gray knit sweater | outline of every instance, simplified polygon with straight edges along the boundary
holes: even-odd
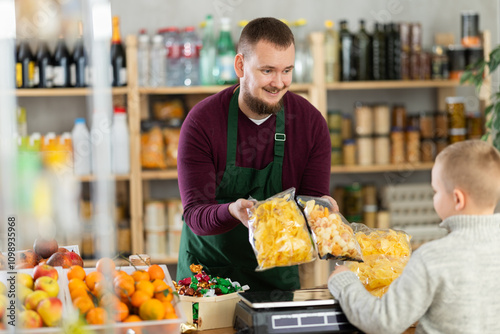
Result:
[[[417,333],[500,333],[500,214],[484,216],[473,216],[465,215],[448,217],[439,226],[449,230],[449,234],[441,239],[426,243],[413,253],[401,276],[393,282],[386,294],[380,299],[370,295],[353,272],[342,272],[329,279],[328,286],[331,293],[337,299],[350,322],[367,333],[401,333],[418,320]]]

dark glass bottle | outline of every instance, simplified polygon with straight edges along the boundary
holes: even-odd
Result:
[[[62,35],[58,39],[54,53],[54,72],[53,87],[70,87],[70,65],[71,61],[69,52],[67,48],[66,43]]]
[[[21,40],[18,49],[16,56],[16,88],[34,88],[34,83],[35,60],[34,58],[27,40]]]
[[[340,53],[341,75],[341,81],[352,81],[354,78],[355,70],[353,62],[353,38],[352,34],[348,31],[348,25],[347,21],[343,20],[340,23],[340,30],[339,34],[340,44]]]
[[[399,25],[396,23],[390,23],[385,25],[386,39],[386,44],[387,60],[386,67],[387,79],[392,80],[397,80],[401,79],[401,41],[399,31]]]
[[[372,68],[372,76],[374,80],[386,80],[386,47],[385,34],[383,30],[383,25],[379,23],[375,23],[375,27],[372,42],[372,53],[373,57]]]
[[[371,53],[371,38],[366,31],[365,27],[365,23],[364,19],[359,21],[360,26],[359,30],[354,39],[354,54],[356,70],[356,79],[364,81],[371,79],[371,64],[372,60]]]
[[[126,57],[124,48],[122,44],[121,39],[119,25],[119,19],[116,15],[113,18],[113,28],[111,50],[112,81],[112,86],[126,86],[127,82]]]
[[[49,49],[47,41],[43,40],[40,40],[36,56],[36,61],[35,74],[34,78],[35,86],[41,88],[49,88],[53,87],[53,80],[54,70],[53,72],[54,61],[53,57]]]
[[[88,84],[88,67],[87,54],[84,46],[83,37],[82,25],[80,21],[79,26],[79,36],[75,44],[74,50],[72,55],[71,76],[72,85],[76,87],[86,87]]]
[[[394,47],[393,52],[394,56],[393,57],[394,61],[393,74],[395,80],[401,80],[402,78],[401,67],[401,50],[402,52],[401,39],[399,25],[400,24],[394,23],[392,25],[393,42]]]

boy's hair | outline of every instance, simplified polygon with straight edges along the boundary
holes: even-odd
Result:
[[[458,142],[446,147],[436,158],[436,162],[442,163],[442,174],[443,182],[447,190],[451,192],[456,188],[460,188],[468,194],[477,205],[486,206],[496,205],[500,199],[500,152],[490,144],[480,140],[469,140]]]
[[[251,20],[243,29],[238,43],[238,52],[245,56],[251,53],[255,45],[261,40],[266,41],[274,45],[280,49],[287,49],[289,46],[294,44],[294,37],[292,32],[288,26],[280,20],[270,17],[263,17]]]

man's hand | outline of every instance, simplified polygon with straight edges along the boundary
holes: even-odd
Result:
[[[349,268],[344,265],[336,265],[334,270],[331,274],[329,278],[330,278],[337,274],[341,272],[348,271],[349,271]]]
[[[238,199],[237,201],[230,204],[228,209],[229,209],[230,214],[235,218],[241,221],[242,224],[248,228],[248,222],[249,218],[248,216],[247,209],[253,208],[254,202],[249,200],[243,199]]]
[[[333,207],[334,211],[335,212],[339,212],[339,208],[337,203],[331,196],[325,195],[321,197],[328,200],[329,200]]]

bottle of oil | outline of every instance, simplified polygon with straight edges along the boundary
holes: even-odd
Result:
[[[355,69],[353,65],[353,38],[352,34],[348,31],[348,22],[344,20],[340,22],[340,30],[339,35],[340,45],[340,49],[341,81],[352,81],[355,76]]]
[[[127,86],[127,75],[126,56],[124,48],[121,39],[119,24],[119,17],[114,16],[112,20],[112,26],[113,30],[112,34],[111,51],[112,80],[112,86]]]

